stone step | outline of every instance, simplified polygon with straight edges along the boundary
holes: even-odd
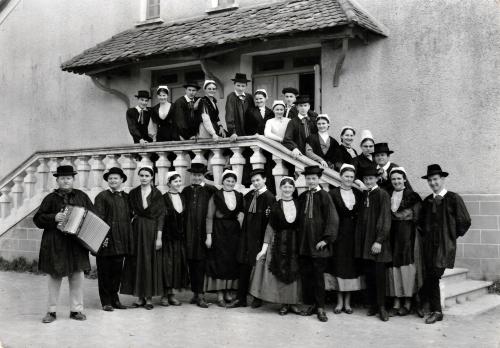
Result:
[[[455,268],[451,269],[446,269],[441,279],[441,281],[445,283],[447,285],[453,283],[455,283],[466,280],[467,278],[468,269],[464,268]]]
[[[462,304],[458,304],[444,309],[444,314],[451,316],[463,317],[471,319],[475,316],[487,312],[496,308],[500,307],[500,295],[494,294],[487,294],[476,299],[472,301],[467,301]]]
[[[442,284],[442,297],[444,294],[444,301],[445,307],[450,307],[459,304],[474,300],[488,293],[488,287],[493,283],[490,281],[466,280],[454,283],[446,284]]]

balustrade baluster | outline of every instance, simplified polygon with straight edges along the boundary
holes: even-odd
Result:
[[[176,155],[176,157],[172,164],[177,172],[180,174],[183,181],[183,185],[188,185],[190,181],[189,181],[187,169],[189,167],[190,163],[189,156],[186,151],[173,151]]]
[[[11,189],[10,184],[6,185],[0,189],[1,196],[0,197],[0,218],[4,219],[8,217],[10,214],[12,207],[12,201],[10,195]]]
[[[113,167],[117,167],[119,168],[121,167],[117,159],[119,156],[112,154],[108,155],[106,155],[107,160],[106,163],[106,170],[108,170]]]
[[[89,178],[91,167],[89,163],[90,156],[80,156],[76,159],[78,159],[77,169],[78,175],[79,188],[82,190],[88,190],[90,189],[89,184]]]
[[[200,150],[193,150],[195,157],[191,160],[191,164],[194,163],[201,163],[207,166],[207,159],[205,159],[204,154],[204,150],[198,149]]]
[[[56,173],[57,169],[57,168],[59,165],[60,159],[56,157],[52,157],[51,159],[50,157],[49,165],[50,173],[52,177],[49,183],[49,188],[52,189],[58,188],[55,180],[53,177],[53,174]]]
[[[250,163],[252,164],[252,168],[255,169],[263,169],[266,162],[266,159],[260,147],[256,145],[250,147],[253,151],[253,153],[250,159]]]
[[[272,169],[272,173],[274,177],[277,196],[281,197],[280,183],[283,177],[288,175],[288,170],[284,164],[282,159],[280,157],[273,155],[272,158],[274,160],[275,164],[274,168]],[[270,179],[272,178],[268,178],[268,180]]]
[[[123,154],[124,159],[122,162],[122,168],[124,172],[127,177],[127,181],[124,184],[124,189],[127,193],[128,192],[133,188],[134,184],[134,180],[136,176],[135,173],[135,169],[138,167],[134,158],[135,154]]]
[[[23,197],[24,189],[22,184],[24,179],[22,175],[18,175],[20,176],[15,177],[13,181],[14,181],[14,184],[11,190],[12,199],[13,203],[13,208],[17,209],[22,205],[23,201]]]
[[[166,182],[166,175],[171,165],[171,164],[167,157],[168,156],[167,152],[158,152],[159,158],[156,163],[156,166],[158,170],[158,176],[157,174],[158,184],[158,189],[163,193],[165,193],[168,189]]]
[[[24,184],[25,198],[29,200],[30,199],[35,195],[35,187],[37,180],[35,173],[37,171],[37,167],[35,163],[34,163],[26,169],[26,175],[24,178]]]
[[[222,154],[223,153],[223,149],[213,149],[213,155],[210,159],[210,162],[209,162],[211,166],[214,179],[214,183],[218,185],[222,183],[222,175],[224,168],[225,163],[226,165],[226,160]]]
[[[47,159],[43,158],[39,158],[41,159],[38,159],[39,165],[37,168],[37,172],[40,179],[38,182],[40,183],[40,188],[41,192],[47,192],[48,190],[48,179],[49,179],[48,175],[50,171],[50,169],[48,165],[47,164]]]
[[[91,191],[96,194],[103,190],[102,181],[103,180],[102,176],[105,169],[105,164],[104,166],[103,160],[104,156],[100,155],[93,155],[92,158],[92,163],[90,167],[91,172],[93,181],[93,185],[92,186]]]
[[[246,161],[243,155],[242,156],[243,148],[237,147],[231,147],[233,154],[230,159],[229,162],[231,166],[233,171],[237,172],[237,184],[241,185],[243,172],[244,164],[245,166]]]

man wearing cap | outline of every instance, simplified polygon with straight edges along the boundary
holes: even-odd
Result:
[[[58,167],[54,175],[58,188],[44,198],[38,210],[33,219],[36,226],[44,230],[41,241],[38,267],[41,272],[48,274],[48,310],[46,316],[42,319],[42,323],[50,323],[56,320],[56,310],[62,278],[68,276],[70,292],[70,318],[76,320],[86,320],[86,316],[82,313],[83,309],[83,287],[84,271],[90,271],[88,251],[74,236],[65,234],[58,229],[58,224],[64,221],[67,217],[63,210],[68,205],[79,206],[90,210],[94,209],[92,202],[84,192],[73,188],[74,176],[78,173],[69,165],[63,165]]]
[[[135,107],[127,109],[126,115],[127,123],[129,131],[133,139],[134,143],[140,143],[142,144],[154,141],[148,131],[149,122],[150,122],[152,114],[148,108],[148,104],[151,98],[149,92],[145,90],[140,90],[135,96],[137,99],[138,103]]]
[[[193,163],[188,171],[191,173],[191,185],[183,189],[182,194],[184,196],[186,207],[186,217],[185,215],[186,227],[185,233],[186,237],[186,257],[187,257],[193,295],[191,303],[197,305],[202,308],[208,308],[208,305],[203,297],[204,289],[204,282],[207,252],[205,243],[206,239],[206,220],[210,198],[217,191],[216,187],[206,184],[204,175],[207,170],[206,166],[201,163]]]
[[[305,154],[306,146],[306,139],[311,135],[317,133],[316,116],[312,117],[307,114],[310,109],[310,100],[308,95],[302,95],[297,98],[296,103],[298,111],[298,116],[291,119],[287,126],[283,142],[283,145],[290,150],[295,157],[297,157]]]
[[[266,173],[264,169],[254,169],[250,174],[253,189],[244,196],[244,217],[238,250],[238,262],[240,266],[238,285],[238,298],[228,305],[227,308],[245,307],[247,304],[247,294],[249,289],[251,272],[256,260],[256,256],[260,252],[269,218],[271,208],[276,201],[275,196],[266,188]],[[254,298],[252,304],[252,308],[258,308],[262,303],[261,299]]]
[[[297,108],[295,104],[296,100],[299,95],[299,91],[293,87],[285,87],[282,91],[286,105],[285,109],[285,113],[284,118],[293,118],[297,117],[299,113]],[[316,117],[318,115],[312,110],[310,110],[306,113],[312,118]]]
[[[199,130],[199,125],[201,121],[197,117],[195,110],[195,104],[198,99],[196,96],[201,87],[195,82],[188,82],[182,86],[185,88],[185,95],[176,100],[173,105],[172,118],[173,124],[181,141],[182,140],[188,140],[195,137]]]
[[[432,324],[443,319],[440,297],[439,281],[446,268],[453,268],[456,254],[456,239],[465,235],[471,224],[471,219],[463,200],[457,193],[445,190],[445,179],[449,174],[441,169],[440,164],[430,164],[427,169],[427,174],[421,177],[426,180],[433,193],[426,197],[423,202],[419,223],[421,233],[423,237],[424,282],[420,292],[421,301],[429,304],[430,313],[424,321],[428,324]],[[423,317],[423,310],[419,307],[418,314]]]
[[[391,181],[389,175],[393,168],[400,167],[395,163],[390,162],[390,156],[393,152],[389,147],[387,143],[378,143],[374,145],[374,150],[372,154],[377,164],[377,168],[379,177],[378,186],[388,192],[392,190],[392,186]]]
[[[101,192],[95,197],[95,206],[96,212],[110,227],[108,234],[98,252],[96,259],[96,263],[98,271],[98,288],[102,307],[104,311],[112,311],[115,309],[127,309],[121,303],[118,295],[124,260],[125,256],[133,254],[133,237],[131,227],[131,216],[128,203],[128,194],[122,190],[122,185],[128,178],[121,169],[117,167],[113,167],[103,175],[104,180],[108,183],[109,189]]]
[[[254,134],[246,134],[245,129],[245,114],[249,107],[253,106],[254,104],[252,95],[245,92],[247,87],[248,82],[251,82],[247,78],[246,74],[240,73],[236,73],[234,78],[231,80],[233,81],[235,90],[227,96],[225,111],[225,116],[228,133],[234,141],[237,136],[252,135]]]
[[[298,210],[299,222],[298,241],[299,261],[303,290],[303,303],[310,306],[301,313],[306,316],[316,313],[319,320],[325,323],[328,319],[325,310],[325,288],[324,275],[328,260],[332,255],[332,245],[338,234],[339,217],[329,194],[318,184],[324,170],[318,166],[309,166],[304,169],[305,180],[308,189],[299,196],[298,200],[299,206]]]

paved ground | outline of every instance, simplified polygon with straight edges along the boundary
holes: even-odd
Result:
[[[131,309],[109,313],[101,310],[97,293],[97,281],[85,279],[85,298],[87,322],[78,322],[68,319],[68,288],[66,280],[63,284],[57,321],[51,324],[43,324],[39,321],[45,313],[45,305],[47,293],[45,276],[0,272],[0,340],[4,347],[202,347],[310,347],[318,346],[329,347],[475,347],[500,347],[500,309],[479,316],[472,320],[447,317],[443,322],[433,325],[426,325],[417,317],[392,318],[388,323],[366,317],[363,310],[358,310],[352,315],[334,315],[329,307],[329,323],[321,323],[313,317],[301,317],[293,315],[278,316],[274,305],[255,310],[249,308],[229,310],[211,306],[208,310],[184,303],[181,307],[157,307],[153,310]],[[127,295],[122,302],[129,305],[134,299]],[[184,300],[189,300],[189,293],[179,296]]]

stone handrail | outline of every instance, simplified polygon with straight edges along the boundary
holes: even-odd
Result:
[[[173,166],[182,176],[187,184],[189,175],[187,171],[191,163],[205,163],[213,173],[215,185],[220,185],[223,168],[230,165],[238,174],[238,189],[244,191],[248,189],[241,185],[244,164],[249,161],[253,168],[263,168],[266,162],[265,152],[270,154],[275,165],[272,171],[277,188],[282,177],[288,175],[286,163],[293,164],[300,172],[305,166],[317,163],[303,155],[295,159],[289,150],[279,143],[260,135],[238,137],[235,141],[221,139],[217,142],[210,139],[152,143],[70,150],[36,152],[0,181],[0,235],[6,231],[37,208],[42,200],[55,186],[55,181],[50,179],[58,166],[64,164],[73,165],[78,172],[75,182],[75,187],[85,191],[93,198],[105,187],[102,176],[105,170],[115,166],[121,167],[129,178],[124,185],[126,192],[138,184],[136,172],[141,166],[152,166],[151,156],[154,152],[158,158],[155,163],[158,170],[156,184],[162,192],[166,191],[166,173]],[[339,186],[339,173],[329,169],[325,169],[322,179],[324,183]],[[302,190],[305,186],[303,175],[297,179],[297,188]],[[251,157],[243,156],[246,148],[251,149]]]

